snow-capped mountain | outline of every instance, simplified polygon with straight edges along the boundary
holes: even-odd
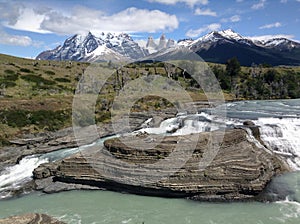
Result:
[[[120,60],[124,61],[139,60],[144,60],[161,58],[165,58],[169,55],[176,55],[179,48],[186,48],[198,54],[207,62],[226,63],[229,58],[236,57],[240,61],[241,65],[249,66],[254,63],[256,64],[285,65],[300,65],[300,43],[286,38],[277,36],[260,39],[242,36],[230,29],[221,31],[213,31],[195,40],[189,39],[184,39],[177,42],[171,39],[167,40],[164,33],[157,42],[151,37],[148,38],[147,44],[143,47],[138,45],[129,35],[124,33],[120,34],[104,33],[96,36],[91,33],[84,35],[75,35],[67,39],[63,45],[52,50],[43,52],[38,55],[36,59],[51,60],[68,60],[93,62],[98,61]]]
[[[148,51],[140,47],[129,35],[124,33],[118,34],[106,33],[102,33],[98,36],[94,36],[90,31],[88,34],[84,35],[77,34],[69,38],[65,41],[63,45],[58,47],[53,50],[43,52],[38,55],[36,59],[45,60],[65,60],[84,61],[95,62],[93,61],[125,60],[129,60],[141,58],[149,54]]]
[[[253,39],[253,42],[258,45],[261,46],[269,48],[276,48],[280,50],[291,50],[295,48],[299,48],[299,43],[288,39],[286,38],[280,37],[276,37],[274,38],[270,38],[262,40],[259,40]]]
[[[195,52],[207,62],[226,63],[227,60],[236,56],[242,65],[250,66],[252,63],[259,64],[265,63],[272,65],[300,65],[300,43],[281,37],[269,38],[262,40],[253,39],[248,37],[244,37],[230,29],[227,30],[211,32],[195,40],[188,39],[179,41],[176,47],[185,47]],[[170,55],[170,49],[166,49],[164,53],[163,51],[156,53],[154,57],[161,58],[161,56],[166,56],[166,53]],[[174,51],[177,50],[175,46]]]

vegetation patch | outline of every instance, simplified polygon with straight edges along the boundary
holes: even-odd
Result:
[[[20,68],[20,71],[26,73],[32,73],[34,72],[29,69],[25,68]]]
[[[16,85],[16,83],[12,81],[6,80],[1,80],[0,78],[0,87],[4,88],[15,87]]]
[[[279,99],[300,98],[300,72],[290,68],[271,67],[267,65],[254,65],[250,67],[241,67],[239,61],[235,58],[231,58],[227,63],[225,67],[220,65],[216,65],[212,66],[212,70],[217,78],[219,82],[222,90],[233,93],[236,99]]]
[[[44,74],[51,75],[53,75],[51,76],[55,75],[55,72],[48,70],[44,72],[46,73]]]
[[[22,79],[26,81],[36,83],[38,85],[54,85],[55,83],[55,81],[50,80],[43,78],[43,77],[31,74],[27,75],[25,75],[21,76]]]
[[[60,82],[70,83],[72,81],[70,79],[64,78],[56,78],[53,80]]]
[[[59,111],[39,110],[35,111],[21,110],[2,110],[1,112],[0,110],[0,115],[2,119],[2,123],[6,124],[11,127],[18,128],[20,128],[31,125],[35,125],[39,128],[42,129],[46,129],[50,131],[54,131],[63,128],[66,124],[70,124],[71,118],[71,111],[65,111],[61,110]]]

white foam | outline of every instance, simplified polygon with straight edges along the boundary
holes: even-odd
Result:
[[[0,193],[11,189],[16,189],[23,185],[25,183],[31,180],[33,170],[39,166],[40,164],[48,162],[48,159],[40,159],[36,156],[29,156],[25,157],[16,165],[8,167],[0,174]]]
[[[280,155],[288,157],[287,160],[291,167],[295,169],[300,169],[300,160],[299,162],[300,154],[300,119],[294,118],[259,118],[255,123],[260,126],[261,139],[275,152]]]
[[[300,217],[300,203],[295,201],[290,201],[287,196],[287,198],[283,201],[274,202],[280,205],[281,207],[280,206],[281,217],[277,217],[276,219],[284,223],[286,222],[289,223],[291,222],[288,222],[294,219],[299,219]]]

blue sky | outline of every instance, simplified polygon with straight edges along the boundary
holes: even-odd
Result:
[[[150,35],[157,39],[163,32],[168,37],[176,40],[184,38],[197,38],[211,31],[216,30],[232,29],[244,36],[258,37],[268,35],[281,35],[296,40],[300,40],[300,0],[172,0],[59,0],[30,0],[24,1],[0,0],[0,53],[8,54],[23,57],[34,57],[42,51],[54,48],[63,42],[66,38],[75,34],[91,31],[96,34],[103,31],[107,31],[119,33],[124,32],[130,33],[133,38],[142,44]]]

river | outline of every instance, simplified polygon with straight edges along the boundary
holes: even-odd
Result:
[[[245,203],[218,203],[196,202],[180,199],[169,199],[153,197],[148,197],[105,191],[71,191],[48,195],[36,192],[17,198],[0,200],[0,217],[30,212],[46,213],[68,223],[84,224],[99,223],[114,224],[112,223],[145,224],[159,223],[172,224],[194,223],[223,224],[255,223],[259,224],[288,223],[300,223],[300,134],[300,99],[295,100],[257,101],[246,101],[227,103],[227,118],[216,117],[210,110],[204,110],[196,115],[183,115],[164,121],[159,128],[151,128],[145,127],[142,131],[160,134],[172,131],[172,135],[188,134],[192,132],[211,131],[216,129],[222,124],[226,127],[240,125],[246,120],[251,120],[260,127],[261,137],[270,150],[284,158],[295,171],[276,178],[275,183],[284,188],[289,188],[290,195],[284,200],[272,203],[249,202]],[[0,176],[0,194],[4,199],[9,192],[9,188],[17,187],[30,179],[30,171],[39,164],[46,161],[52,161],[75,152],[80,149],[69,149],[47,155],[26,157],[17,165],[7,168]],[[101,144],[104,140],[99,140],[96,144]]]

